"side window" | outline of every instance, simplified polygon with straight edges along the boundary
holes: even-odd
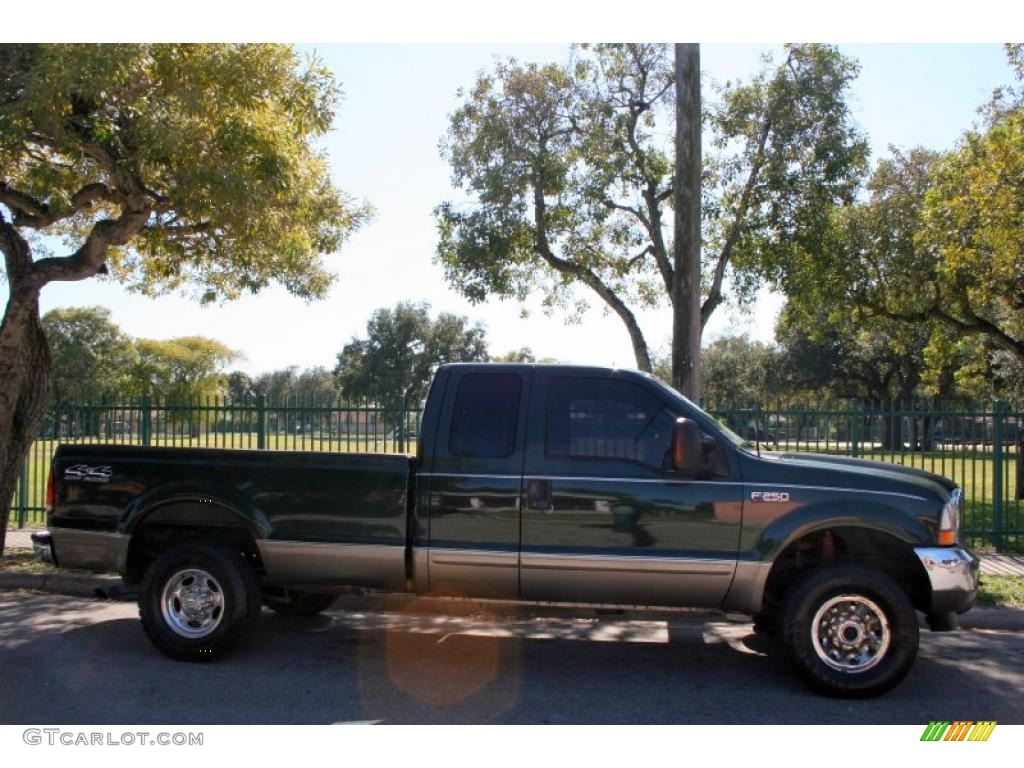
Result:
[[[449,453],[454,456],[485,458],[502,458],[510,456],[514,452],[521,391],[521,378],[513,374],[468,374],[461,379],[456,396],[449,443]]]
[[[553,457],[622,459],[637,462],[659,469],[664,468],[670,446],[674,416],[664,408],[658,399],[636,384],[626,381],[568,378],[554,378],[549,385],[546,427],[546,455]]]

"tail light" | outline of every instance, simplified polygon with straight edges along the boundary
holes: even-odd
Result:
[[[55,478],[54,473],[51,468],[47,482],[45,500],[45,507],[48,514],[53,511],[55,507],[56,499]]]

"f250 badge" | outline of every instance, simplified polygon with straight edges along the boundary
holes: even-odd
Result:
[[[112,474],[112,468],[106,465],[100,466],[91,466],[79,464],[66,468],[63,476],[65,481],[81,481],[95,483],[106,483],[110,481]]]
[[[789,501],[791,495],[787,492],[771,491],[755,491],[751,493],[751,501],[756,502],[783,503]]]

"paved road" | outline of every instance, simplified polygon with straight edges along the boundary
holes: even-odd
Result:
[[[0,723],[160,724],[393,722],[402,723],[878,723],[923,724],[935,719],[991,720],[1024,724],[1024,633],[976,630],[937,635],[924,631],[921,656],[905,683],[881,699],[855,702],[825,699],[808,692],[786,668],[772,647],[750,634],[750,625],[680,616],[593,615],[582,618],[562,614],[442,616],[413,604],[400,611],[371,613],[348,609],[309,619],[287,619],[265,611],[258,630],[231,656],[215,664],[186,664],[165,659],[144,639],[134,604],[86,600],[54,595],[0,592]]]

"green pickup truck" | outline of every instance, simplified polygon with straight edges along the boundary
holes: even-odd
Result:
[[[259,614],[263,604],[285,614],[311,614],[328,608],[340,590],[352,586],[483,599],[599,605],[716,608],[753,615],[756,630],[775,636],[801,676],[813,688],[828,695],[866,697],[889,690],[907,674],[917,654],[920,610],[933,630],[950,629],[975,600],[980,562],[959,544],[962,510],[960,489],[942,477],[893,465],[831,456],[760,451],[657,379],[635,371],[553,365],[452,364],[439,368],[425,406],[416,456],[65,445],[58,448],[51,468],[49,532],[35,537],[38,553],[64,567],[114,571],[138,587],[142,625],[157,648],[176,659],[205,660],[221,654]]]

